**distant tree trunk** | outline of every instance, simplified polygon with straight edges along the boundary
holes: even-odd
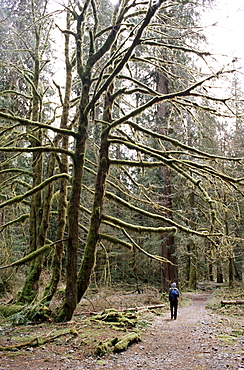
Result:
[[[178,280],[178,270],[176,264],[177,264],[176,251],[173,234],[166,237],[162,236],[161,249],[161,255],[171,261],[174,264],[172,265],[168,263],[163,263],[161,269],[161,281],[162,291],[168,291],[171,282]],[[162,174],[164,185],[163,196],[160,197],[162,203],[165,208],[165,214],[167,218],[172,218],[172,213],[171,211],[173,207],[172,202],[171,179],[171,172],[169,168],[165,166],[166,167],[161,167]],[[159,104],[157,114],[157,131],[161,134],[167,135],[168,133],[167,111],[165,105],[166,104]],[[168,94],[168,82],[166,78],[162,73],[158,72],[157,75],[157,91],[162,94]]]
[[[229,260],[229,287],[232,288],[233,288],[234,278],[234,261],[232,257],[230,257]]]
[[[132,261],[131,261],[133,273],[135,279],[136,285],[136,290],[139,295],[141,292],[139,280],[138,275],[138,266],[137,268],[138,262],[138,256],[137,251],[135,247],[133,247],[132,254]]]
[[[218,261],[217,264],[217,283],[223,283],[223,276],[222,267],[220,263]]]
[[[174,249],[175,251],[174,244],[174,238],[175,237],[171,236],[167,237],[165,241],[163,241],[161,248],[161,255],[171,261],[174,265],[172,265],[169,263],[163,263],[162,266],[162,273],[161,277],[162,281],[161,283],[162,287],[162,291],[168,291],[170,284],[170,283],[179,281],[178,280],[178,270],[176,265],[177,261],[177,259],[175,255],[173,255]]]
[[[197,254],[195,242],[190,239],[190,241],[187,247],[188,248],[189,260],[189,283],[188,285],[190,289],[196,289],[197,281],[197,259],[196,252]],[[191,218],[190,225],[192,229],[195,229],[195,227],[193,211],[195,207],[195,195],[193,190],[190,194],[190,208]]]
[[[189,262],[188,281],[188,287],[191,289],[196,289],[197,281],[197,259],[195,253],[196,253],[195,246],[193,243],[192,244],[188,244],[187,248],[189,257],[188,258]]]
[[[161,248],[161,255],[166,258],[173,263],[173,265],[169,263],[163,263],[162,268],[161,281],[162,291],[168,291],[170,285],[173,281],[178,282],[178,273],[176,251],[174,240],[174,235],[170,235],[166,237],[162,235]],[[172,218],[172,212],[169,211],[172,209],[171,193],[170,178],[170,172],[167,168],[163,168],[162,170],[164,174],[165,185],[164,186],[164,205],[168,211],[167,210],[166,217],[168,218]]]
[[[244,269],[241,269],[239,270],[236,262],[234,258],[233,262],[234,266],[234,278],[239,281],[241,282],[242,280],[242,270]]]
[[[210,281],[214,281],[213,267],[213,263],[209,262],[208,266],[209,274],[209,279]]]

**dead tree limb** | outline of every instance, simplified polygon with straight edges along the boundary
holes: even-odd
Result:
[[[244,300],[234,300],[230,301],[221,301],[221,305],[231,305],[244,304]]]

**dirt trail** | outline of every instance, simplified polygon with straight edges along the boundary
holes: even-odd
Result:
[[[244,369],[244,349],[243,343],[235,343],[231,345],[221,344],[217,336],[219,331],[216,317],[209,314],[205,308],[209,294],[203,293],[192,295],[192,305],[185,307],[180,307],[177,320],[169,320],[170,312],[167,313],[164,318],[159,317],[147,333],[142,342],[131,347],[125,352],[119,355],[112,355],[102,363],[98,364],[89,364],[85,369],[127,369],[131,370],[138,369],[168,370],[173,369],[183,370],[234,369]]]
[[[61,355],[59,349],[53,350],[43,347],[38,347],[34,350],[30,349],[21,353],[15,352],[12,358],[3,353],[0,357],[0,370],[10,369],[15,370],[29,369],[34,370],[98,370],[102,369],[109,370],[136,370],[140,369],[151,370],[206,370],[215,369],[220,370],[229,369],[244,370],[244,336],[237,340],[229,343],[220,340],[219,336],[224,333],[231,333],[234,319],[219,317],[208,313],[205,307],[210,294],[205,293],[191,295],[192,305],[183,307],[180,303],[177,320],[170,320],[170,310],[163,316],[158,316],[151,327],[147,328],[140,343],[132,345],[127,351],[120,354],[114,354],[98,359],[91,356],[87,358],[80,356],[82,349],[75,351],[67,351],[67,355]],[[244,330],[244,317],[240,325]]]

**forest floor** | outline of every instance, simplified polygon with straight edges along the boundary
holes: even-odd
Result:
[[[0,351],[0,370],[14,369],[50,370],[65,369],[82,370],[116,369],[131,370],[139,369],[168,370],[173,369],[184,370],[235,369],[239,370],[244,369],[244,312],[241,306],[229,306],[221,307],[220,302],[224,297],[224,292],[213,295],[209,292],[182,293],[177,320],[170,320],[170,314],[167,301],[163,308],[148,308],[138,310],[132,313],[132,318],[128,325],[123,327],[104,320],[97,320],[93,313],[108,308],[124,309],[130,307],[149,306],[161,304],[162,300],[157,292],[152,290],[142,294],[104,291],[82,300],[77,309],[72,321],[64,324],[49,323],[21,325],[11,324],[5,318],[0,319],[0,346],[12,347],[12,349]],[[120,353],[111,353],[100,357],[93,354],[99,342],[111,338],[122,336],[129,332],[141,333],[141,341],[130,345],[127,350]],[[133,314],[136,319],[137,325],[133,327]]]

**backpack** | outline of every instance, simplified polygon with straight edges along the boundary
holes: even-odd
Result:
[[[179,296],[179,294],[178,289],[174,288],[175,289],[171,289],[169,293],[169,298],[170,300],[174,300],[178,298]]]

